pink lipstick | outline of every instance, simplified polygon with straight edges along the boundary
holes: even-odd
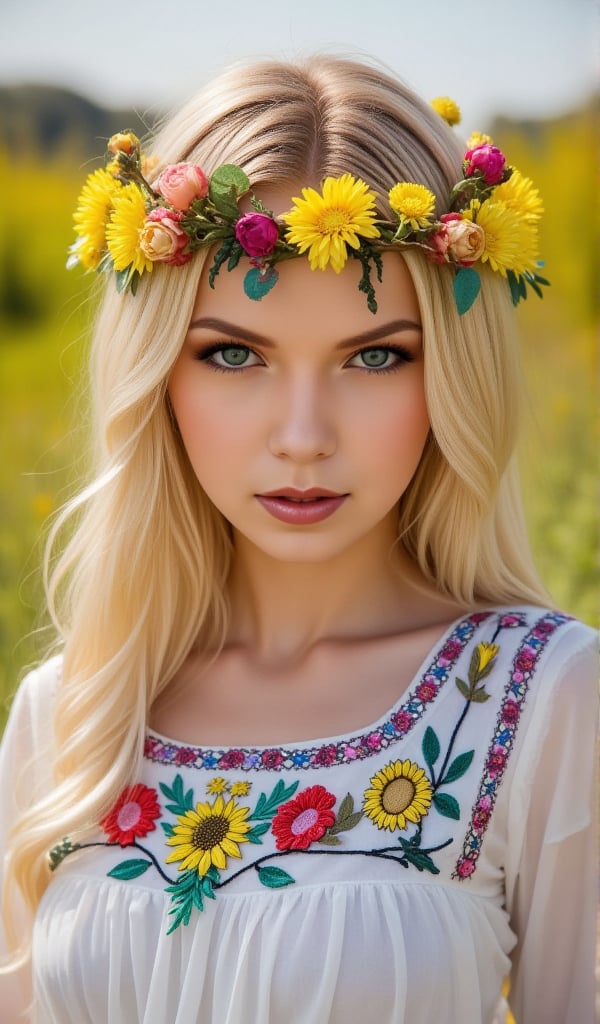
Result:
[[[303,491],[293,488],[283,488],[279,490],[256,495],[257,499],[266,511],[275,518],[283,522],[294,525],[308,525],[322,521],[332,515],[344,502],[348,496],[320,488],[311,488]]]

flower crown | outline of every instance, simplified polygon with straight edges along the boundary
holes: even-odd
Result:
[[[454,270],[453,291],[459,314],[467,312],[480,291],[480,278],[474,264],[486,263],[508,281],[514,305],[527,295],[528,286],[541,297],[541,286],[549,283],[537,274],[537,226],[544,208],[533,183],[507,164],[503,153],[483,134],[471,135],[463,163],[463,178],[453,186],[446,203],[447,213],[435,219],[436,196],[423,184],[404,182],[395,184],[387,195],[395,220],[379,219],[375,206],[377,196],[364,181],[348,173],[323,180],[321,192],[305,187],[290,211],[276,218],[251,192],[251,183],[242,169],[229,163],[221,166],[208,178],[199,166],[186,162],[167,166],[152,185],[147,180],[159,161],[143,157],[138,138],[131,132],[114,134],[108,143],[108,166],[90,173],[82,189],[74,217],[77,239],[71,247],[67,266],[81,265],[88,270],[116,271],[117,290],[135,293],[140,276],[158,263],[181,267],[201,248],[218,245],[208,277],[211,288],[223,264],[234,270],[242,257],[249,257],[251,268],[244,277],[244,290],[250,299],[259,300],[271,290],[278,278],[276,263],[308,253],[311,269],[324,270],[329,263],[338,274],[350,256],[361,263],[360,287],[373,314],[377,309],[372,272],[382,281],[382,251],[411,247],[421,250],[432,262],[450,264]],[[459,123],[459,109],[449,98],[440,98],[431,104],[449,124]],[[248,194],[252,212],[241,213],[238,201]]]

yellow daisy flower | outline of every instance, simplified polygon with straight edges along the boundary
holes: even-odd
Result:
[[[115,197],[123,186],[106,169],[97,169],[88,176],[79,196],[73,219],[78,238],[73,251],[82,265],[88,269],[96,269],[105,253],[106,245],[105,232]]]
[[[116,271],[123,271],[132,266],[140,274],[145,270],[151,271],[153,264],[144,254],[140,247],[140,235],[146,220],[145,199],[140,189],[135,183],[128,184],[115,196],[113,204],[114,210],[111,219],[106,228],[107,246]]]
[[[402,222],[410,224],[413,230],[426,227],[434,211],[436,199],[434,194],[424,185],[413,183],[398,183],[389,191],[388,196],[390,206],[399,216]]]
[[[371,787],[365,790],[363,806],[364,813],[373,820],[379,829],[385,828],[391,831],[407,828],[407,822],[416,823],[428,813],[433,793],[431,785],[423,769],[407,758],[406,760],[391,762],[373,776],[370,781]]]
[[[461,119],[461,112],[459,107],[454,100],[446,96],[436,98],[431,101],[431,105],[434,109],[450,126],[454,126],[460,123]]]
[[[213,804],[206,802],[197,804],[195,809],[178,816],[179,825],[174,826],[174,834],[166,839],[166,844],[175,848],[166,858],[166,863],[170,863],[180,861],[179,870],[197,870],[200,876],[205,875],[211,865],[221,870],[226,867],[228,857],[241,857],[239,843],[248,842],[247,834],[252,826],[246,820],[250,810],[248,807],[239,807],[234,799],[230,799],[226,805],[222,795],[218,795]]]
[[[469,136],[466,145],[467,151],[483,144],[492,145],[492,139],[489,135],[476,131]]]
[[[538,190],[529,178],[524,177],[518,170],[512,167],[512,173],[509,179],[495,188],[493,195],[494,201],[499,200],[505,203],[507,207],[515,211],[524,220],[534,222],[538,221],[544,211],[543,203]]]
[[[215,777],[209,781],[206,787],[207,792],[211,794],[217,794],[222,793],[228,789],[228,785],[225,779],[221,777]]]
[[[241,781],[235,782],[231,785],[230,791],[233,796],[244,796],[248,794],[250,790],[252,784],[247,781]]]
[[[357,250],[360,246],[360,238],[377,238],[380,233],[374,223],[376,216],[375,206],[376,196],[363,181],[347,173],[338,178],[329,177],[324,180],[321,194],[311,188],[302,189],[302,198],[293,197],[294,209],[282,215],[281,220],[289,226],[286,236],[287,243],[297,246],[300,253],[308,252],[311,269],[325,270],[329,262],[336,273],[340,273],[347,260],[347,244]]]
[[[508,269],[517,275],[536,272],[538,259],[537,238],[537,230],[535,222],[525,220],[504,202],[497,200],[495,192],[492,198],[482,203],[478,200],[472,200],[468,209],[462,212],[463,218],[475,221],[482,227],[485,233],[485,248],[481,258],[482,262],[489,262],[491,268],[506,278]]]

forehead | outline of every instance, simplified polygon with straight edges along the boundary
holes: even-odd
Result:
[[[310,335],[333,341],[354,336],[394,320],[405,319],[420,323],[419,306],[411,277],[399,253],[383,253],[383,273],[381,282],[377,281],[374,267],[372,276],[378,308],[374,315],[368,308],[366,298],[358,288],[362,270],[359,262],[350,256],[340,275],[328,267],[323,271],[311,269],[306,255],[278,264],[279,279],[270,292],[259,301],[249,299],[244,293],[243,279],[250,267],[249,260],[243,259],[231,273],[224,266],[215,280],[214,290],[208,283],[208,270],[212,262],[210,253],[200,283],[192,319],[202,316],[230,320],[255,332],[268,336],[302,338]]]

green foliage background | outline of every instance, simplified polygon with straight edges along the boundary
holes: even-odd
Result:
[[[34,152],[16,159],[0,151],[0,191],[5,209],[0,226],[0,397],[2,412],[3,455],[0,465],[0,721],[6,697],[12,693],[25,666],[42,657],[52,636],[44,616],[40,569],[43,538],[49,517],[84,478],[85,420],[79,419],[75,396],[80,393],[91,311],[88,282],[78,271],[65,272],[65,251],[72,240],[71,215],[85,172],[76,170],[82,162],[64,151],[48,164]],[[532,542],[542,576],[559,606],[595,625],[597,618],[596,569],[597,525],[595,481],[597,447],[595,257],[596,248],[595,111],[591,106],[557,121],[525,124],[501,121],[491,128],[494,140],[540,188],[546,206],[541,246],[552,287],[541,304],[534,296],[519,307],[526,375],[530,401],[522,449],[522,476]]]

